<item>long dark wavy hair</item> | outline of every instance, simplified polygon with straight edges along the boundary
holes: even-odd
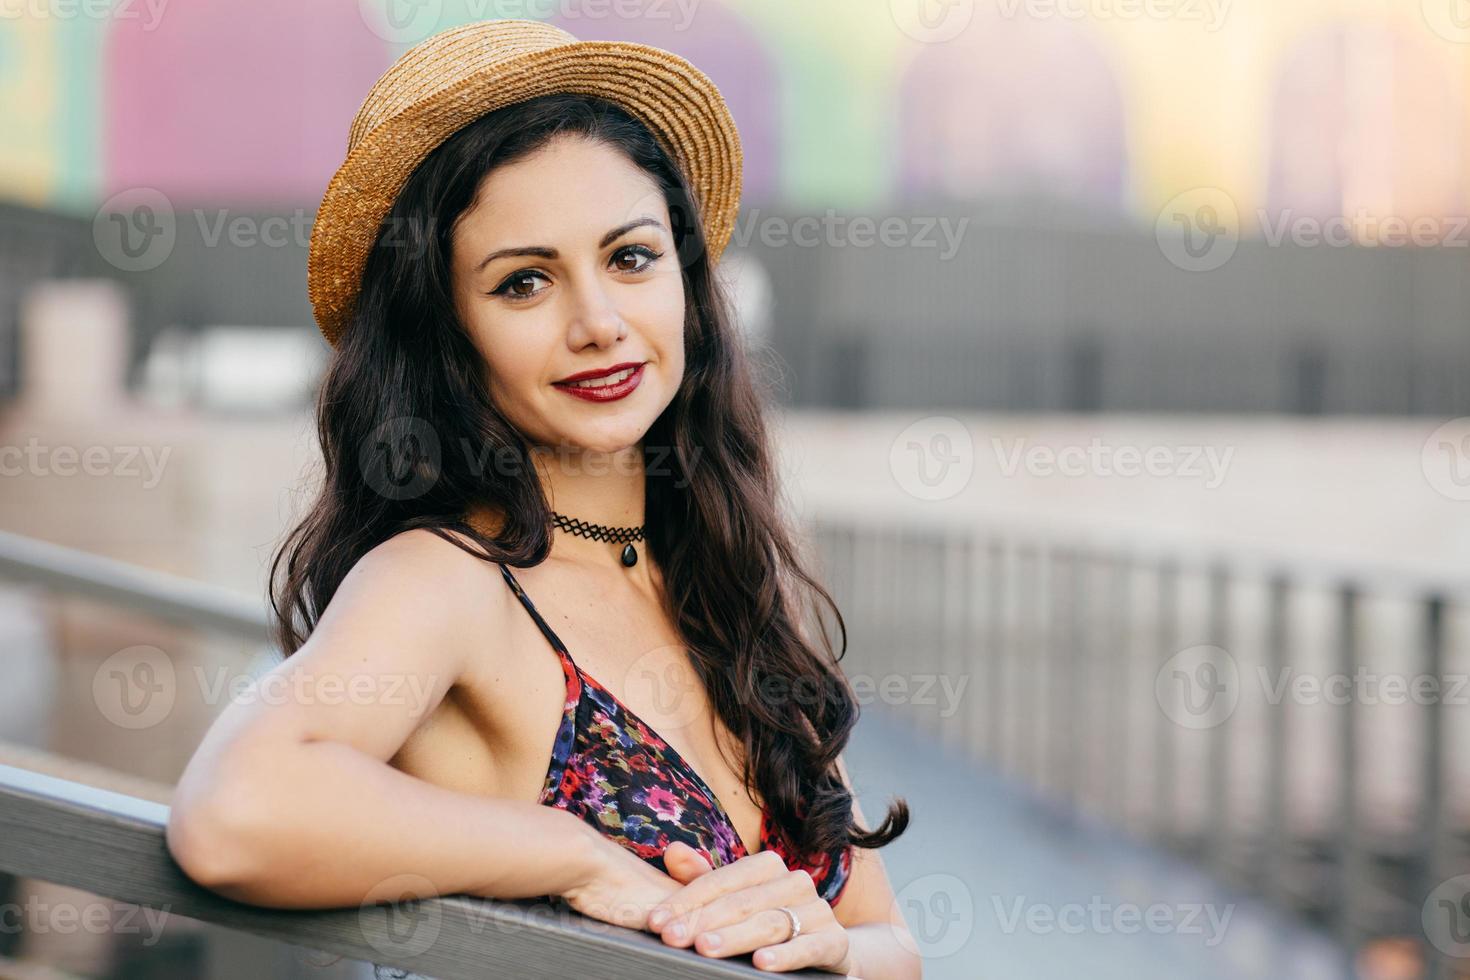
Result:
[[[880,826],[867,832],[858,826],[836,764],[860,713],[855,693],[837,665],[846,649],[846,627],[831,595],[807,570],[780,507],[763,404],[708,255],[693,196],[680,169],[642,123],[609,101],[557,93],[499,109],[464,127],[432,151],[407,180],[382,225],[365,267],[356,308],[325,371],[317,396],[316,425],[325,468],[322,489],[307,515],[283,540],[270,565],[274,639],[286,657],[301,647],[351,567],[373,547],[402,531],[424,527],[478,557],[520,568],[538,565],[551,547],[552,513],[523,435],[496,409],[479,353],[453,309],[450,278],[451,232],[486,174],[566,134],[597,140],[617,150],[659,183],[669,207],[685,289],[685,373],[677,394],[644,437],[646,550],[663,573],[663,602],[720,717],[745,748],[745,786],[758,792],[787,843],[808,856],[846,844],[877,849],[902,834],[910,818],[905,800],[893,800]],[[467,519],[479,507],[502,517],[492,537]],[[843,640],[834,656],[829,628],[819,615],[819,599],[834,613]]]

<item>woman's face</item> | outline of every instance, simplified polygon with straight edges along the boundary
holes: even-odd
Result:
[[[489,172],[452,234],[452,288],[459,317],[486,362],[490,393],[500,410],[534,445],[614,452],[636,445],[675,395],[684,371],[684,287],[666,203],[657,183],[611,146],[576,136],[559,136],[531,155]],[[570,376],[627,363],[641,365],[641,379],[631,392],[614,400],[592,400],[569,393],[562,381]]]

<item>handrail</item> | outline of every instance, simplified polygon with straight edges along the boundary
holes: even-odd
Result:
[[[253,640],[265,640],[269,634],[269,619],[263,604],[234,591],[143,568],[132,564],[0,530],[0,577],[22,579],[42,586],[120,604],[166,620],[212,629]]]
[[[49,881],[102,896],[360,960],[396,966],[446,980],[496,975],[549,979],[581,975],[663,980],[768,975],[738,958],[708,958],[691,950],[667,946],[652,934],[605,924],[565,908],[550,916],[543,904],[459,895],[358,908],[319,910],[274,909],[235,902],[193,883],[174,862],[165,845],[168,805],[0,762],[0,872]],[[237,593],[0,530],[0,575],[119,604],[160,618],[262,641],[269,636],[265,609]],[[432,929],[432,940],[421,950],[420,929]],[[11,746],[10,761],[26,762],[28,756]],[[788,974],[816,978],[832,975],[809,970]],[[403,921],[412,923],[410,940],[402,938]]]
[[[864,499],[855,493],[806,494],[806,525],[811,528],[860,526],[867,535],[928,534],[935,537],[1019,541],[1035,546],[1115,555],[1144,563],[1202,569],[1225,565],[1237,573],[1264,577],[1283,572],[1299,583],[1334,587],[1345,581],[1384,595],[1470,597],[1470,577],[1461,572],[1422,571],[1411,559],[1363,561],[1296,554],[1277,548],[1237,544],[1220,535],[1181,541],[1131,525],[1094,520],[1056,521],[1019,513],[973,513],[943,505],[897,509],[881,499]]]
[[[531,901],[500,901],[460,895],[357,908],[318,910],[275,909],[235,902],[197,885],[182,872],[167,850],[164,834],[170,809],[162,804],[7,765],[0,765],[0,871],[82,889],[92,894],[359,960],[396,966],[447,980],[460,980],[499,975],[556,980],[569,976],[636,977],[642,980],[768,976],[742,960],[705,957],[692,950],[667,946],[652,934],[602,923],[568,910],[553,916]],[[808,970],[786,975],[830,979],[831,974]]]

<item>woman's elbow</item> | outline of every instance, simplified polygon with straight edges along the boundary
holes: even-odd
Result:
[[[206,804],[171,807],[165,834],[165,842],[170,855],[186,876],[201,887],[238,901],[248,901],[249,886],[258,879],[259,862],[249,842],[252,838],[245,816],[240,810]]]

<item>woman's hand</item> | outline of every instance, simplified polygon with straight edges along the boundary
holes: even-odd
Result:
[[[818,896],[811,875],[802,870],[791,871],[774,851],[762,851],[713,870],[694,849],[676,841],[664,851],[664,862],[675,879],[685,883],[653,908],[647,926],[671,946],[693,946],[696,952],[715,958],[754,952],[753,963],[760,969],[776,971],[816,968],[847,976],[853,969],[846,930],[836,919],[830,903]],[[788,941],[792,925],[780,906],[787,906],[800,918],[801,935]]]
[[[657,905],[680,889],[680,883],[621,845],[588,828],[584,839],[588,848],[575,884],[561,891],[562,897],[574,910],[592,918],[633,929],[648,930],[648,914]],[[692,847],[685,867],[692,872],[711,867]]]

